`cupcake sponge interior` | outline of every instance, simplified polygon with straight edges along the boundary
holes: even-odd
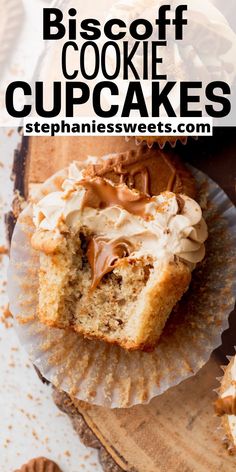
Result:
[[[188,288],[191,280],[191,271],[187,265],[175,257],[168,261],[155,264],[152,255],[136,259],[122,258],[113,270],[105,275],[95,289],[91,290],[92,278],[92,272],[87,255],[88,244],[91,238],[87,228],[80,228],[76,235],[65,234],[56,245],[50,244],[50,238],[49,233],[43,236],[48,240],[48,253],[40,252],[39,291],[39,317],[40,321],[50,326],[65,329],[69,328],[89,338],[95,338],[103,340],[109,343],[115,343],[128,350],[152,350],[157,343],[166,322],[173,308]],[[42,248],[42,237],[36,232],[33,242],[35,248]],[[46,244],[44,239],[44,250]]]

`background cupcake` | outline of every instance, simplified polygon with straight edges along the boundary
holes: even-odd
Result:
[[[227,83],[232,84],[235,76],[235,34],[222,14],[210,0],[200,4],[197,0],[187,2],[188,11],[184,14],[192,28],[184,28],[182,41],[176,40],[175,28],[168,28],[166,39],[167,43],[165,47],[159,48],[159,57],[163,60],[156,67],[156,74],[167,76],[167,81],[177,82],[167,96],[176,116],[180,116],[181,100],[180,95],[179,82],[200,80],[203,84],[202,90],[196,90],[199,97],[199,105],[194,104],[194,110],[203,110],[207,101],[205,95],[205,87],[210,81],[222,80],[222,73]],[[129,25],[135,20],[146,18],[152,24],[153,18],[157,18],[158,10],[165,2],[161,0],[118,0],[111,8],[108,18],[121,18]],[[173,148],[179,140],[184,145],[187,141],[188,137],[179,135],[176,129],[166,137],[161,134],[154,136],[136,136],[137,143],[145,141],[151,147],[156,141],[162,149],[168,142]],[[150,116],[156,116],[156,120],[168,117],[164,104],[156,109],[151,87],[151,77],[150,80],[142,80],[142,87],[145,103]],[[140,44],[133,59],[134,68],[142,79],[144,53]],[[123,81],[122,70],[119,77],[115,80],[120,90],[119,99],[121,106],[125,99],[127,91],[127,81]],[[178,4],[177,0],[171,3],[171,11],[167,13],[168,18],[173,18],[175,9]],[[148,41],[158,41],[159,37],[157,26]],[[128,39],[131,49],[136,40],[128,33],[124,39]],[[153,60],[150,47],[148,54],[149,74]],[[110,54],[109,58],[111,70],[114,70],[114,55]],[[131,114],[140,117],[139,112]]]
[[[236,452],[236,356],[234,356],[228,365],[225,369],[224,375],[221,382],[221,386],[219,392],[219,397],[215,403],[215,410],[217,415],[222,418],[222,425],[224,429],[226,436],[226,444],[231,452],[235,454]]]

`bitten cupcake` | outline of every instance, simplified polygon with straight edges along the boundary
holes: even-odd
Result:
[[[222,309],[219,302],[227,289],[231,294],[233,265],[232,250],[235,246],[229,223],[235,214],[225,196],[212,181],[206,197],[210,204],[205,215],[211,237],[207,241],[206,258],[204,248],[207,231],[199,204],[193,200],[196,181],[197,195],[206,187],[206,176],[192,168],[193,176],[175,159],[169,159],[161,150],[156,156],[155,149],[140,146],[133,150],[92,162],[85,169],[81,163],[71,165],[54,175],[41,186],[38,193],[19,217],[12,240],[9,279],[10,308],[15,318],[19,335],[33,362],[47,380],[73,398],[111,408],[126,408],[139,403],[145,403],[197,372],[209,357],[210,352],[219,345],[221,332],[227,327],[228,312],[232,310],[230,298]],[[224,219],[218,218],[219,193],[227,211]],[[225,282],[218,285],[219,278]]]
[[[226,434],[226,442],[229,449],[232,453],[236,454],[236,355],[231,360],[225,371],[221,384],[220,390],[219,397],[215,403],[215,410],[217,415],[222,418],[222,424]]]
[[[101,339],[107,342],[117,344],[128,350],[153,350],[157,343],[172,309],[189,287],[192,272],[205,255],[204,243],[207,238],[207,229],[199,204],[185,195],[166,191],[152,197],[128,186],[124,181],[116,184],[102,175],[107,172],[107,163],[97,167],[97,175],[86,175],[85,171],[80,173],[75,164],[70,165],[68,178],[64,181],[61,191],[52,193],[42,199],[34,208],[34,221],[36,228],[32,241],[33,249],[40,251],[39,292],[39,317],[41,322],[51,326],[66,329],[71,328],[86,337]],[[112,171],[122,164],[122,155],[119,161],[113,161]]]

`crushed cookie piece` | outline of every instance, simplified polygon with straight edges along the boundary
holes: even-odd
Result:
[[[62,471],[55,462],[52,461],[44,457],[41,457],[33,459],[19,469],[15,470],[15,472],[62,472]]]

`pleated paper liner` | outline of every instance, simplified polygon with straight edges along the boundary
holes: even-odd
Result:
[[[226,415],[226,414],[220,418],[220,422],[219,429],[224,447],[228,449],[229,453],[236,456],[236,436],[235,438],[232,431],[232,427],[236,428],[236,416],[232,415]],[[219,399],[225,391],[230,387],[232,379],[231,374],[231,370],[233,363],[235,359],[235,356],[227,356],[228,361],[229,361],[228,365],[220,366],[223,372],[223,376],[218,378],[217,379],[220,385],[215,391]],[[216,412],[218,407],[215,406]]]
[[[146,143],[148,147],[152,147],[156,142],[160,148],[160,150],[164,148],[166,144],[168,144],[173,148],[175,148],[178,141],[185,145],[187,144],[188,138],[187,136],[161,136],[157,137],[145,136],[135,136],[135,141],[137,145],[144,143]],[[198,139],[195,136],[194,139]]]
[[[236,255],[236,210],[224,192],[204,174],[191,168],[196,179],[201,200],[206,202],[205,216],[209,229],[209,239],[207,243],[207,255],[205,261],[194,271],[191,287],[171,315],[158,345],[153,353],[135,352],[127,352],[121,348],[100,341],[88,340],[70,330],[61,330],[44,326],[37,320],[38,288],[38,272],[39,260],[38,253],[32,249],[30,242],[34,229],[32,221],[32,206],[30,203],[19,218],[13,235],[9,273],[9,290],[10,306],[21,341],[27,350],[32,361],[41,372],[43,376],[55,385],[77,399],[108,407],[129,407],[135,404],[149,402],[153,397],[161,394],[171,387],[193,375],[207,362],[211,353],[221,342],[221,334],[228,326],[228,315],[233,310],[236,291],[235,281]],[[43,184],[37,199],[50,192],[58,189],[67,174],[67,169],[57,174]]]

